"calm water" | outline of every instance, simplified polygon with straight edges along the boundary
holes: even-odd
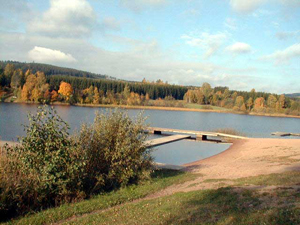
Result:
[[[292,118],[267,117],[243,115],[214,113],[198,112],[167,111],[154,110],[144,110],[144,115],[148,117],[147,121],[149,125],[158,127],[173,128],[191,130],[195,130],[212,131],[221,128],[232,128],[243,133],[249,137],[265,137],[272,138],[271,133],[278,131],[300,133],[300,119]],[[224,151],[229,146],[222,144],[215,144],[187,141],[181,141],[159,147],[153,154],[158,162],[176,164],[181,164],[205,158]],[[27,124],[27,115],[29,112],[34,113],[37,109],[37,105],[0,103],[0,136],[1,140],[16,140],[16,136],[22,136],[24,132],[21,124]],[[106,112],[105,108],[76,107],[74,106],[55,106],[56,110],[63,119],[68,122],[71,127],[71,132],[80,128],[81,122],[93,122],[95,111]],[[136,116],[141,110],[130,109],[128,112],[130,116]]]

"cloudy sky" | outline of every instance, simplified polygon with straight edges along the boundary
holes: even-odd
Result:
[[[144,77],[150,81],[160,79],[176,84],[200,86],[204,82],[208,82],[213,86],[228,86],[232,89],[265,91],[279,93],[300,92],[300,0],[159,0],[8,0],[0,0],[1,9],[0,14],[0,60],[13,60],[31,62],[39,62],[79,69],[112,76],[122,79],[141,81]]]

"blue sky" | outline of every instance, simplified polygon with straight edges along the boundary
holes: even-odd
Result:
[[[123,79],[140,81],[144,78],[150,81],[160,79],[175,84],[200,86],[204,82],[208,82],[213,86],[227,86],[233,89],[250,91],[253,87],[258,91],[264,91],[278,93],[300,92],[300,0],[185,0],[109,0],[0,0],[2,8],[0,15],[0,60],[14,60],[30,62],[39,62],[74,68],[117,77]]]

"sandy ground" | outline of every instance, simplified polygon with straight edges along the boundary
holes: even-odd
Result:
[[[168,195],[178,192],[186,192],[195,190],[215,188],[221,187],[215,182],[203,182],[204,180],[213,179],[220,179],[220,183],[227,185],[231,182],[222,180],[223,179],[235,179],[245,177],[270,174],[273,173],[281,173],[287,171],[300,170],[300,139],[261,139],[251,138],[251,139],[235,141],[231,147],[225,151],[209,158],[184,165],[184,170],[194,172],[200,175],[197,179],[178,185],[172,186],[160,192],[153,195],[152,197]]]

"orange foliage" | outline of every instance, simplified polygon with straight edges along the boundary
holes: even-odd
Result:
[[[64,96],[65,98],[66,96],[66,100],[70,100],[69,99],[73,92],[73,88],[72,88],[71,84],[62,81],[60,85],[60,87],[58,93]]]
[[[57,101],[58,97],[58,95],[57,91],[53,90],[52,91],[50,94],[51,96],[51,102],[53,102]]]

